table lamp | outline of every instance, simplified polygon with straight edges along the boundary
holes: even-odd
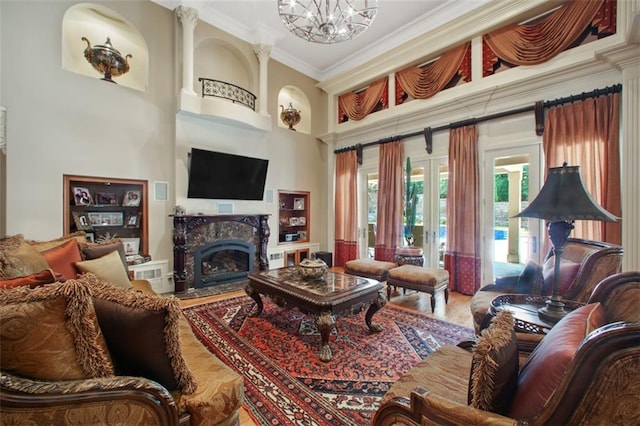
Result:
[[[536,198],[523,210],[513,217],[539,218],[547,221],[548,234],[552,243],[555,258],[551,297],[546,302],[545,306],[539,309],[538,314],[541,320],[553,323],[558,322],[566,313],[565,306],[559,294],[560,262],[564,247],[573,228],[574,220],[594,220],[616,222],[618,218],[600,206],[590,195],[584,185],[579,170],[579,166],[567,166],[566,161],[562,167],[550,168],[545,183]]]

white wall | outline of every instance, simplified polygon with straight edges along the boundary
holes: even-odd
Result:
[[[273,122],[273,132],[249,130],[182,113],[177,113],[177,97],[181,84],[181,28],[172,11],[147,1],[97,2],[116,11],[135,25],[146,41],[150,54],[150,75],[148,92],[140,92],[92,78],[61,70],[61,24],[65,11],[76,2],[62,1],[2,2],[1,31],[0,105],[7,106],[7,202],[1,209],[6,218],[6,234],[22,233],[30,239],[47,239],[60,236],[63,231],[63,174],[145,179],[149,181],[151,198],[154,181],[169,181],[169,202],[149,202],[149,251],[154,259],[169,259],[172,270],[172,222],[169,216],[175,204],[181,204],[193,211],[215,211],[216,201],[186,200],[186,151],[193,146],[270,159],[270,164],[266,187],[275,191],[274,200],[278,189],[310,190],[312,199],[311,237],[318,242],[326,229],[327,214],[322,205],[326,192],[323,170],[327,159],[326,146],[311,136],[280,128]],[[273,61],[269,61],[268,111],[272,120],[280,119],[276,95],[286,84],[293,84],[305,91],[317,116],[312,128],[314,134],[324,133],[326,122],[326,96],[314,86],[317,82]],[[251,63],[252,81],[257,82],[258,65],[252,47],[200,21],[196,29],[202,38],[217,37],[228,45],[235,45]],[[271,213],[272,245],[277,243],[276,203],[238,202],[236,212]],[[86,45],[79,40],[77,52],[82,53]]]

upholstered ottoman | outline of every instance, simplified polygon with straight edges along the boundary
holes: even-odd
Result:
[[[449,274],[445,269],[429,268],[406,264],[389,270],[387,282],[387,299],[389,300],[391,296],[391,286],[414,290],[431,294],[431,307],[433,312],[435,308],[435,297],[437,293],[444,291],[445,303],[448,303],[449,290],[448,292]]]
[[[363,276],[369,278],[375,279],[382,282],[387,280],[389,270],[398,266],[392,262],[381,261],[365,258],[367,259],[358,259],[345,262],[345,273],[352,275]]]

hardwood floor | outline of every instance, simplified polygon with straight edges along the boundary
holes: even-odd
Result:
[[[397,289],[391,294],[391,298],[388,303],[408,309],[416,311],[431,317],[471,328],[473,327],[471,314],[469,309],[469,305],[471,297],[454,292],[450,292],[448,304],[445,305],[444,295],[440,294],[436,300],[436,308],[434,313],[431,312],[430,300],[431,296],[427,294],[408,291],[403,295],[403,289]],[[194,299],[185,300],[181,301],[181,306],[185,307],[197,305],[227,298],[234,297],[245,294],[243,290],[230,293]],[[240,426],[252,426],[256,424],[243,408],[240,412]]]

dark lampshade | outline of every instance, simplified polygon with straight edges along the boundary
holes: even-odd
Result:
[[[579,170],[579,166],[569,166],[565,163],[562,167],[550,168],[545,182],[538,196],[522,211],[513,217],[526,217],[543,219],[550,222],[582,220],[593,220],[615,222],[618,218],[603,208],[593,199],[584,186]]]

